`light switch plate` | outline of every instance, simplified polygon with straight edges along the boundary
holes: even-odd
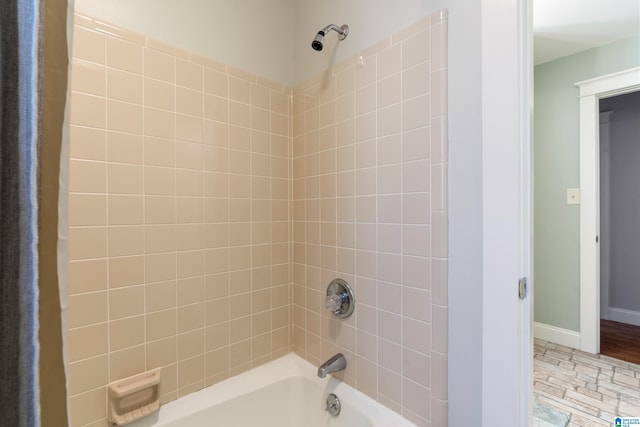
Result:
[[[580,189],[567,189],[567,204],[572,205],[580,204]]]

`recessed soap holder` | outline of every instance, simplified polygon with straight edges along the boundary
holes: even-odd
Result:
[[[337,278],[332,280],[327,289],[325,300],[325,307],[335,315],[342,318],[347,318],[353,313],[355,305],[355,297],[352,289],[348,283],[341,279]]]
[[[160,406],[160,398],[161,368],[157,368],[150,371],[144,372],[109,384],[108,389],[109,408],[108,409],[108,420],[111,425],[121,426],[127,424],[152,413],[159,410]]]

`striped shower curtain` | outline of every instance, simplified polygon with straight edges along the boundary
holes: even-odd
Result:
[[[0,5],[0,138],[0,287],[0,424],[15,426],[40,426],[38,358],[38,227],[39,102],[40,4],[39,0],[1,0]]]

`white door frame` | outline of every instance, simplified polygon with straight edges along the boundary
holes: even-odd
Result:
[[[599,174],[600,178],[599,186],[600,192],[598,197],[600,204],[599,211],[601,216],[599,222],[601,226],[599,234],[600,256],[600,281],[599,285],[600,291],[600,319],[609,320],[609,305],[610,261],[610,196],[611,152],[610,148],[611,142],[611,122],[612,111],[607,111],[599,114],[599,151],[600,157],[598,165],[600,169]]]
[[[532,355],[531,288],[525,300],[518,299],[518,282],[521,277],[531,278],[531,160],[531,113],[533,64],[532,57],[532,0],[512,0],[500,1],[482,0],[482,140],[483,264],[482,419],[481,426],[504,425],[506,419],[510,425],[527,426],[531,423]]]
[[[599,287],[600,249],[597,241],[600,232],[599,211],[599,99],[606,98],[640,90],[640,67],[576,83],[580,90],[580,185],[581,193],[580,216],[580,349],[595,354],[600,352],[600,291]]]

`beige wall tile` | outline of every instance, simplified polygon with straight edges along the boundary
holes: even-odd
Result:
[[[71,261],[68,265],[68,291],[69,295],[85,292],[89,292],[103,290],[107,288],[107,283],[108,271],[107,266],[108,264],[106,259],[95,259],[91,260]]]
[[[177,338],[177,346],[178,362],[204,354],[204,329],[199,329],[186,333],[179,334]],[[205,379],[202,376],[201,379]]]
[[[174,309],[167,310],[146,314],[146,337],[147,341],[152,341],[172,336],[176,334],[177,328],[177,311]]]
[[[112,130],[137,134],[142,134],[143,128],[143,108],[142,106],[114,100],[108,99],[107,102],[107,128]]]
[[[90,61],[100,64],[105,64],[106,38],[103,34],[75,25],[74,30],[73,57]]]
[[[108,358],[105,354],[97,357],[83,360],[69,364],[69,391],[70,395],[74,395],[92,390],[98,388],[103,388],[109,383],[108,372]]]
[[[130,73],[113,68],[108,68],[106,73],[107,91],[107,95],[109,98],[141,105],[143,98],[143,93],[142,76],[139,74]]]
[[[205,323],[204,316],[204,303],[197,303],[184,306],[178,308],[178,333],[182,333],[203,328]]]
[[[105,195],[80,194],[70,193],[68,201],[69,215],[68,220],[69,226],[102,226],[106,225],[107,199]]]
[[[105,418],[106,414],[106,409],[105,405],[106,397],[106,388],[100,388],[73,396],[70,400],[70,426],[82,426],[94,421]]]
[[[177,277],[177,255],[174,253],[170,253],[166,254],[158,254],[145,256],[144,268],[146,281],[148,283],[160,282],[170,280],[175,280]]]
[[[107,159],[111,162],[116,162],[138,164],[143,164],[143,135],[109,131],[107,134]]]
[[[217,299],[206,301],[205,306],[205,321],[207,326],[218,324],[229,320],[229,298],[220,298]]]
[[[70,328],[75,328],[100,323],[107,321],[107,292],[94,292],[85,294],[71,295],[69,299],[68,323]]]
[[[107,177],[106,170],[106,164],[103,162],[88,161],[71,159],[69,165],[69,191],[80,193],[106,193],[106,188]]]
[[[110,351],[115,351],[134,346],[139,345],[144,343],[145,325],[144,316],[137,316],[123,319],[111,320],[109,327],[109,337]]]
[[[139,165],[133,165],[114,163],[109,163],[107,167],[108,181],[108,186],[110,194],[143,194],[143,167]]]
[[[180,168],[201,170],[203,165],[202,156],[203,158],[202,146],[203,145],[177,141],[175,146],[176,150],[176,167]]]
[[[132,316],[136,316],[144,314],[145,306],[145,287],[141,285],[139,286],[133,286],[110,290],[109,293],[109,319],[114,320]]]
[[[140,226],[111,226],[108,231],[108,253],[110,257],[116,257],[143,254],[144,252],[144,228]]]
[[[107,61],[107,65],[122,70],[137,74],[142,74],[143,68],[143,48],[140,46],[125,40],[115,37],[107,37],[106,43]]]
[[[71,329],[68,332],[68,340],[69,361],[73,362],[96,356],[107,353],[108,333],[107,323],[103,323]]]
[[[448,84],[447,69],[438,69],[432,73],[432,91],[431,95],[432,105],[431,103],[432,111],[432,117],[439,117],[447,114],[447,86]]]
[[[140,225],[144,222],[143,213],[143,196],[135,195],[130,196],[126,195],[112,195],[108,197],[108,216],[110,225]]]
[[[107,254],[107,227],[71,227],[69,230],[69,241],[68,252],[69,260],[75,260],[97,258],[104,258]]]
[[[167,196],[176,194],[176,170],[171,168],[151,167],[144,167],[144,194],[149,195],[160,195]]]
[[[234,101],[229,101],[229,123],[234,125],[243,127],[247,128],[251,126],[250,119],[250,109],[249,105]]]
[[[229,99],[235,101],[244,103],[249,104],[251,100],[251,85],[249,81],[231,76],[230,76],[228,80],[229,90]]]
[[[196,388],[198,387],[202,388],[204,385],[204,356],[203,355],[192,358],[178,362],[178,389],[184,388],[195,383],[197,384]]]
[[[116,381],[145,371],[145,345],[139,345],[137,346],[128,348],[118,351],[113,351],[109,353],[110,373],[110,382]],[[163,383],[165,379],[163,375]]]
[[[204,225],[200,224],[182,224],[177,227],[177,247],[179,251],[194,250],[200,250],[205,249],[204,240]]]
[[[204,275],[204,254],[200,251],[191,251],[187,252],[177,252],[177,278],[183,278],[199,276]]]
[[[145,306],[148,313],[176,307],[176,281],[168,281],[159,283],[147,284],[145,287]]]
[[[164,110],[171,111],[175,108],[176,102],[176,90],[175,85],[159,80],[152,78],[144,78],[144,105],[146,106]]]
[[[230,326],[229,322],[224,322],[218,324],[206,327],[205,334],[206,351],[209,352],[229,345],[230,330]]]
[[[443,306],[435,305],[434,304],[432,312],[432,346],[435,351],[445,354],[448,348],[448,337],[446,327],[448,320],[448,308]]]
[[[171,167],[175,165],[175,142],[171,140],[149,137],[144,137],[144,161],[145,165],[150,165]]]
[[[136,285],[144,283],[145,275],[145,259],[141,256],[129,256],[125,257],[110,257],[108,261],[109,285],[110,288],[116,288],[124,286]]]
[[[180,59],[176,59],[176,84],[188,88],[201,91],[203,90],[203,67],[198,64],[188,62]]]
[[[156,51],[148,49],[144,49],[144,74],[145,76],[171,83],[175,82],[175,58],[169,55]]]
[[[202,171],[193,170],[177,169],[176,172],[176,194],[179,196],[203,196],[204,188],[204,175]]]
[[[74,91],[100,96],[106,96],[106,68],[100,64],[79,59],[72,60],[73,78],[71,81],[71,90]]]
[[[402,194],[403,218],[403,223],[408,224],[431,224],[431,198],[429,193],[411,193],[411,194]]]
[[[175,118],[172,112],[162,110],[154,108],[145,107],[143,111],[144,121],[144,133],[146,136],[150,136],[168,139],[173,139],[176,133],[175,124]]]
[[[229,354],[229,347],[224,347],[215,351],[207,352],[206,357],[206,366],[207,364],[206,372],[207,376],[217,375],[221,374],[228,373],[230,365]]]
[[[221,298],[229,295],[229,272],[219,274],[209,275],[205,276],[205,300],[209,300],[217,298]]]
[[[228,80],[229,78],[227,74],[216,70],[205,68],[204,71],[204,92],[224,97],[228,97]]]
[[[157,341],[147,342],[146,347],[146,365],[148,369],[153,369],[157,367],[165,367],[176,363],[177,359],[177,341],[176,337],[168,337],[170,338],[162,339]],[[162,384],[163,392],[167,390],[165,379],[165,372],[164,368],[162,372],[163,380]]]
[[[201,118],[203,117],[203,94],[201,90],[194,90],[187,88],[178,86],[175,90],[175,107],[177,113],[188,115]]]
[[[230,352],[230,369],[236,368],[251,361],[251,340],[247,340],[232,344],[231,343],[229,354]]]
[[[101,129],[96,129],[70,125],[70,141],[69,145],[70,159],[95,160],[106,160],[106,132]]]
[[[411,380],[404,379],[402,384],[403,396],[403,406],[418,415],[426,419],[430,419],[430,406],[423,403],[431,400],[431,394],[428,388],[412,382]]]
[[[153,253],[172,252],[177,251],[177,227],[174,225],[148,225],[144,227],[144,237],[145,253],[149,254]]]

